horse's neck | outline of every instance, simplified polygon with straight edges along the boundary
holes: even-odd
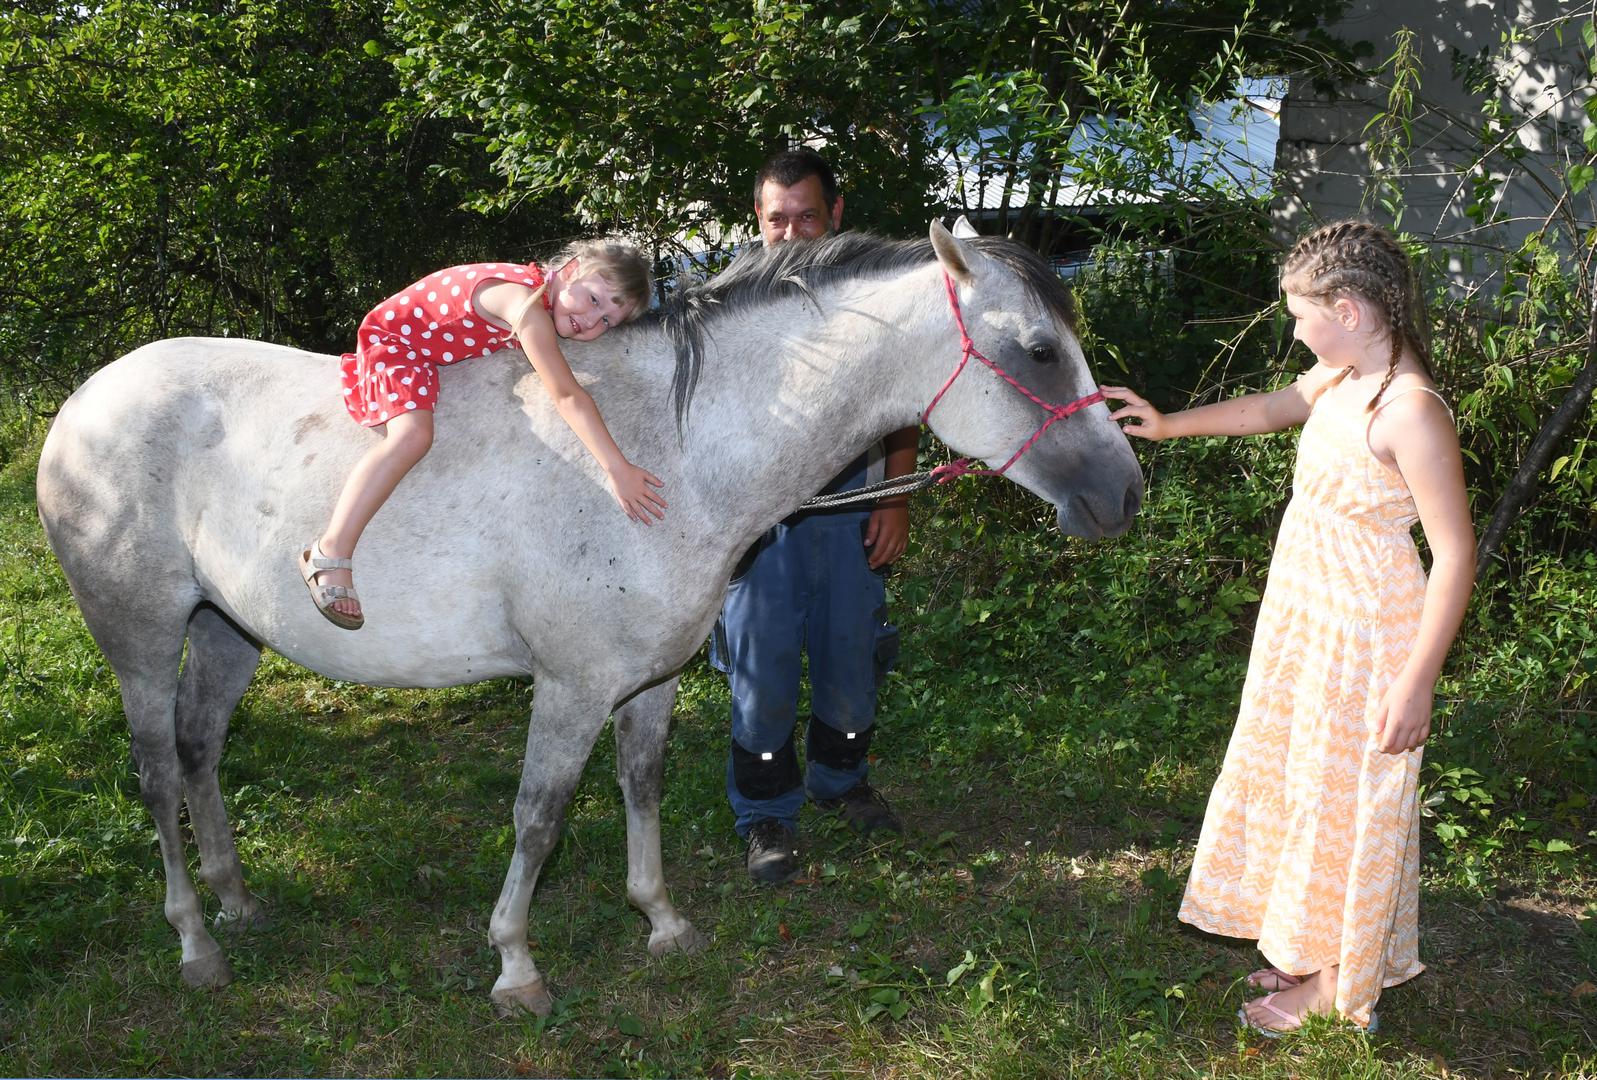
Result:
[[[724,317],[707,343],[705,366],[693,406],[684,449],[709,498],[718,499],[729,523],[756,532],[793,510],[884,434],[913,423],[932,392],[934,357],[947,353],[951,371],[958,347],[922,285],[899,279],[848,283],[827,290],[815,301],[788,299]]]

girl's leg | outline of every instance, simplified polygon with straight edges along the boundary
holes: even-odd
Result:
[[[432,445],[434,427],[432,411],[418,410],[397,415],[385,425],[385,437],[365,454],[352,471],[341,492],[326,530],[318,540],[322,553],[331,558],[348,558],[352,556],[363,530],[409,470],[426,455]],[[353,587],[352,576],[348,570],[327,570],[317,579],[323,584]],[[352,616],[361,615],[359,602],[351,598],[340,598],[331,606],[341,613]]]

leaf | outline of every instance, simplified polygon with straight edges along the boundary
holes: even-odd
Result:
[[[979,1015],[995,1000],[995,978],[1003,965],[995,963],[975,988],[971,988],[968,999],[970,1008],[974,1014]]]
[[[1571,194],[1580,194],[1597,176],[1597,168],[1590,164],[1583,163],[1572,167],[1567,174],[1567,180]]]
[[[620,1033],[629,1037],[641,1037],[644,1032],[644,1026],[641,1020],[632,1014],[624,1013],[618,1016],[616,1020],[616,1028]]]

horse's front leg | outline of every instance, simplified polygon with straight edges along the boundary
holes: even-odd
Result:
[[[675,950],[695,951],[707,941],[672,905],[662,872],[659,813],[663,782],[663,763],[671,710],[679,679],[673,678],[634,696],[615,713],[618,776],[626,804],[628,856],[627,890],[629,898],[650,920],[649,952],[656,957]]]
[[[559,833],[565,809],[613,701],[615,694],[574,686],[542,673],[536,677],[535,693],[520,786],[514,808],[515,848],[502,890],[491,916],[489,936],[501,959],[501,971],[490,994],[497,1008],[505,1016],[522,1010],[548,1016],[553,1003],[528,948],[528,909],[539,872]]]

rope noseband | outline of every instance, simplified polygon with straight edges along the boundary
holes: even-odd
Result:
[[[936,483],[944,483],[965,475],[1003,475],[1021,456],[1035,445],[1051,425],[1086,407],[1105,400],[1101,389],[1065,404],[1053,404],[1040,397],[980,352],[969,335],[963,318],[954,283],[945,270],[943,275],[950,308],[960,335],[961,356],[954,370],[919,417],[924,426],[934,409],[974,357],[1024,396],[1044,409],[1048,416],[1028,440],[997,469],[972,469],[970,459],[962,458],[929,471],[910,474],[852,490],[814,497],[803,503],[800,510],[828,509],[887,496],[915,492]]]

